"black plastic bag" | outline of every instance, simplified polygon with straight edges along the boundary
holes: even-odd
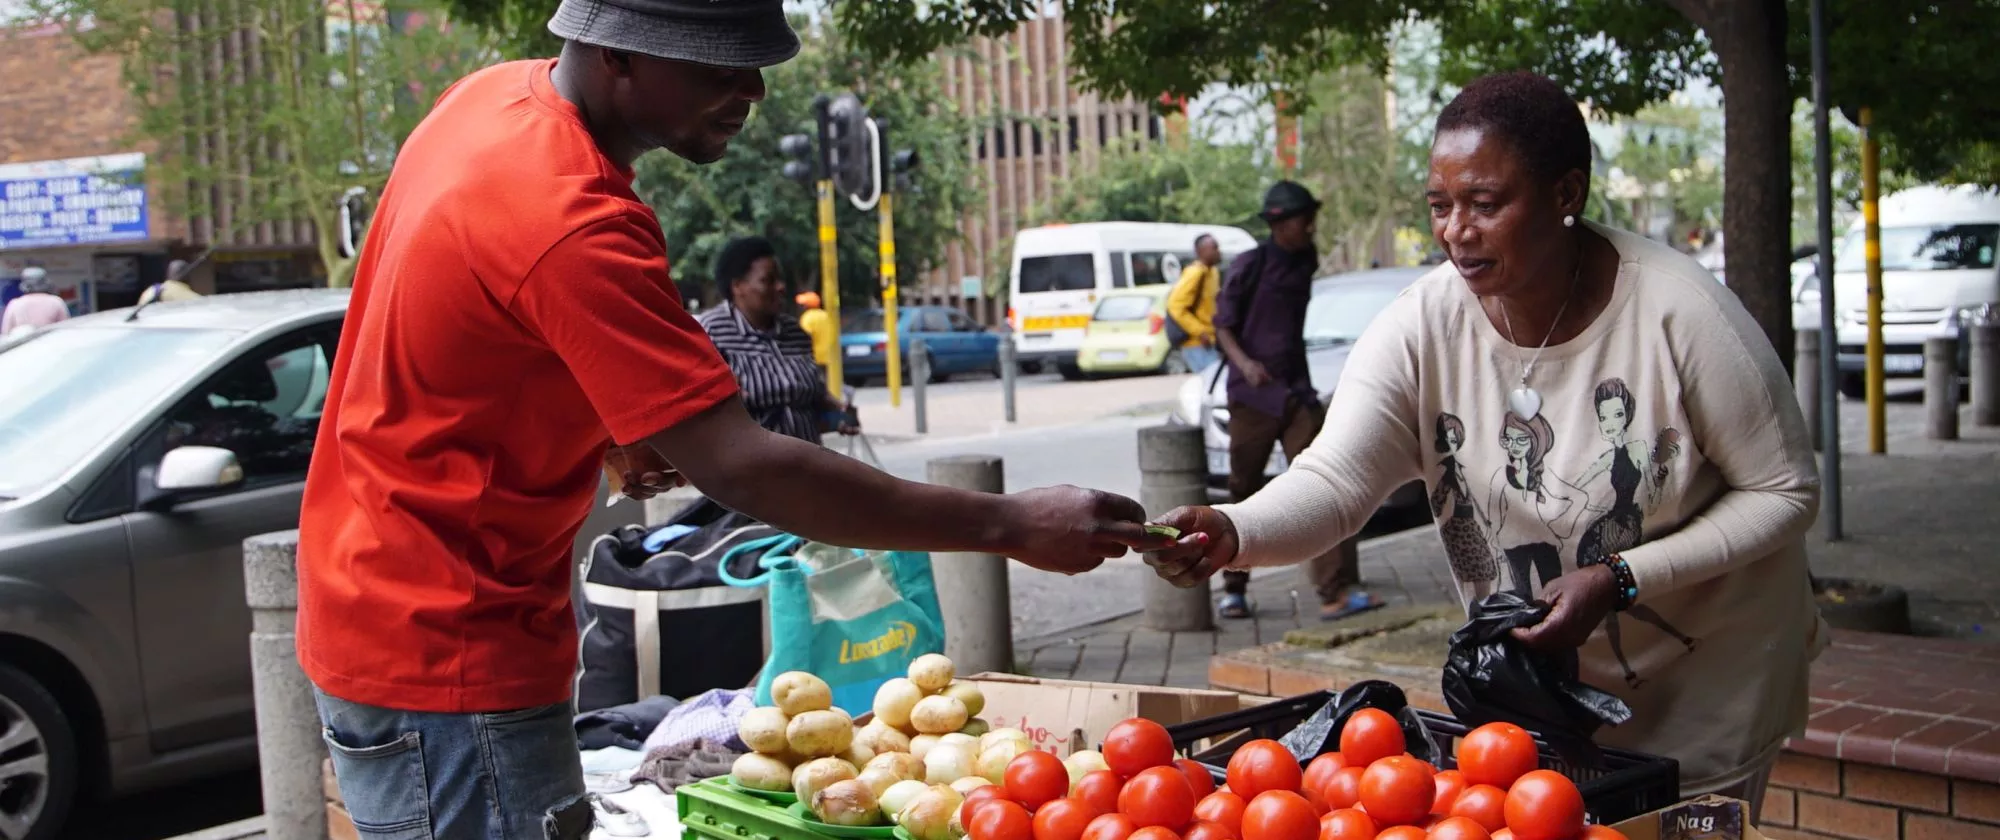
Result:
[[[1404,733],[1407,751],[1416,758],[1436,766],[1445,753],[1409,704],[1401,688],[1390,682],[1371,680],[1352,684],[1278,741],[1303,763],[1319,755],[1338,750],[1339,735],[1352,713],[1364,708],[1374,708],[1389,713],[1397,719]]]
[[[1591,738],[1600,725],[1619,725],[1633,716],[1628,706],[1617,697],[1581,682],[1576,651],[1550,653],[1532,650],[1513,639],[1509,630],[1538,624],[1550,611],[1545,603],[1527,601],[1509,592],[1490,594],[1475,605],[1471,619],[1450,636],[1448,658],[1443,670],[1442,691],[1455,717],[1470,728],[1496,721],[1511,722],[1541,736],[1565,762],[1578,767],[1600,767],[1601,755]]]

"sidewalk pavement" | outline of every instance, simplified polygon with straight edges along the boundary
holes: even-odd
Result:
[[[1090,381],[1066,382],[1045,378],[1022,378],[1016,384],[1016,423],[1005,422],[1001,381],[984,379],[931,386],[926,394],[927,436],[933,439],[994,434],[1009,430],[1066,425],[1135,413],[1153,413],[1169,411],[1186,376],[1138,376]],[[914,390],[904,387],[899,408],[889,406],[885,388],[868,388],[857,396],[863,428],[877,444],[920,438],[915,429]]]
[[[2000,534],[2000,429],[1972,427],[1969,412],[1962,413],[1960,441],[1933,441],[1925,439],[1923,404],[1907,400],[1890,403],[1887,413],[1888,455],[1866,455],[1866,407],[1853,401],[1842,404],[1845,539],[1830,544],[1824,537],[1824,521],[1815,525],[1807,540],[1814,572],[1899,585],[1909,590],[1913,623],[1918,633],[1992,642],[2000,622],[2000,577],[1990,565]],[[1297,569],[1272,569],[1252,578],[1250,593],[1257,606],[1255,618],[1233,621],[1218,619],[1215,632],[1169,633],[1147,629],[1138,613],[1082,627],[1015,641],[1018,664],[1024,673],[1053,678],[1207,688],[1210,656],[1283,640],[1285,632],[1319,625],[1312,589]],[[1359,551],[1364,585],[1390,605],[1444,605],[1456,602],[1441,545],[1431,527],[1425,526],[1363,542]]]

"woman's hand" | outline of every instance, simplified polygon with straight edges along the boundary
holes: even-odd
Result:
[[[1182,534],[1174,545],[1162,550],[1144,553],[1143,558],[1161,577],[1179,588],[1192,588],[1201,584],[1236,557],[1239,549],[1239,541],[1233,522],[1224,514],[1208,506],[1188,506],[1178,508],[1155,520],[1153,524],[1169,526],[1179,530]]]
[[[1550,651],[1573,650],[1580,647],[1612,611],[1616,596],[1616,579],[1608,565],[1593,564],[1561,576],[1545,585],[1540,599],[1550,605],[1551,611],[1541,623],[1511,631],[1515,639],[1532,648]]]

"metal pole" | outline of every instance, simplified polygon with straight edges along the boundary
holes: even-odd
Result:
[[[1015,341],[1011,332],[1002,335],[1000,340],[999,355],[1004,417],[1006,422],[1013,423],[1017,421],[1016,399],[1016,383],[1018,372]]]
[[[1969,327],[1971,338],[1969,369],[1972,421],[1975,426],[2000,426],[2000,324],[1982,316]]]
[[[1842,479],[1842,443],[1839,423],[1837,313],[1834,284],[1833,200],[1832,196],[1828,74],[1828,50],[1824,0],[1812,0],[1810,7],[1815,138],[1816,224],[1819,246],[1816,267],[1820,293],[1819,366],[1820,378],[1817,389],[1823,473],[1821,514],[1828,541],[1839,541],[1843,535]]]
[[[1927,338],[1924,346],[1925,364],[1924,371],[1928,437],[1939,440],[1954,440],[1958,438],[1959,401],[1958,397],[1957,338],[1948,336]]]
[[[1159,517],[1178,506],[1207,504],[1207,467],[1202,428],[1184,425],[1166,425],[1140,429],[1138,437],[1138,460],[1140,471],[1140,499],[1149,517]],[[1154,575],[1144,575],[1144,620],[1147,627],[1157,630],[1181,632],[1210,631],[1213,627],[1209,586],[1179,588]]]
[[[328,754],[323,741],[312,686],[299,665],[295,644],[297,604],[297,531],[252,536],[242,542],[246,603],[252,614],[250,645],[258,748],[267,837],[271,840],[324,840],[329,836],[322,766]]]
[[[891,193],[885,189],[880,195],[878,207],[880,223],[879,240],[884,326],[886,334],[887,373],[891,407],[900,407],[902,355],[898,337],[899,325],[899,289],[895,257]]]
[[[1794,379],[1797,398],[1806,420],[1810,439],[1815,450],[1823,450],[1823,419],[1820,412],[1821,372],[1820,367],[1821,329],[1808,327],[1796,331]]]
[[[941,554],[933,567],[934,582],[945,621],[945,651],[961,674],[1013,671],[1014,665],[1008,560],[998,555],[978,553]],[[1003,459],[993,455],[961,455],[930,460],[927,465],[927,478],[930,483],[974,492],[995,493],[1005,492]]]
[[[1867,319],[1865,376],[1869,430],[1870,454],[1883,454],[1886,450],[1886,409],[1884,363],[1883,315],[1879,204],[1879,146],[1873,134],[1871,109],[1859,108],[1862,143],[1861,157],[1863,193],[1864,245]]]
[[[912,338],[910,342],[911,380],[916,434],[927,434],[926,384],[930,376],[929,360],[925,340],[920,336]]]

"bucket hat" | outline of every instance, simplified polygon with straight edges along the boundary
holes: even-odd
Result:
[[[782,63],[797,55],[801,43],[787,21],[781,0],[563,0],[547,26],[550,32],[566,40],[665,59],[726,68],[762,68]]]

